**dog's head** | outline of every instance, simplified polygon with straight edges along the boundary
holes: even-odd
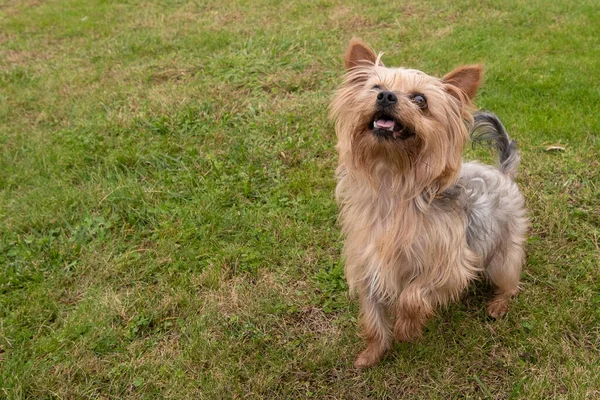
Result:
[[[478,65],[461,66],[441,78],[435,78],[417,70],[401,68],[386,68],[373,50],[359,40],[353,38],[345,55],[346,73],[342,84],[338,90],[330,107],[331,115],[336,124],[340,162],[350,168],[371,173],[382,168],[389,168],[396,176],[401,175],[405,181],[409,178],[421,188],[427,187],[436,192],[446,187],[455,180],[460,168],[462,151],[469,137],[465,122],[471,119],[471,102],[482,79],[482,67]]]

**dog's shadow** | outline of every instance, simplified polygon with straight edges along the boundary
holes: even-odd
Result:
[[[472,316],[485,321],[491,319],[486,312],[487,303],[491,300],[494,294],[494,290],[490,283],[484,279],[480,279],[470,285],[461,298],[455,303],[453,303],[450,307],[446,307],[445,310],[450,310],[456,307],[471,315]]]
[[[422,338],[414,342],[394,343],[392,351],[387,354],[381,365],[397,363],[399,359],[410,358],[418,364],[419,360],[426,362],[431,355],[432,348],[436,348],[442,352],[446,352],[449,348],[460,349],[463,353],[472,351],[474,331],[481,329],[493,320],[486,312],[487,303],[494,295],[493,289],[487,281],[481,280],[471,285],[459,299],[445,307],[438,308],[435,315],[429,320],[424,329]],[[474,337],[479,337],[483,332],[479,331]],[[443,350],[438,347],[442,346]]]
[[[419,342],[423,343],[430,336],[444,335],[452,331],[455,339],[465,334],[464,330],[469,328],[474,324],[478,326],[488,323],[493,320],[486,312],[487,303],[493,298],[494,291],[491,285],[486,280],[478,280],[470,286],[458,300],[446,306],[437,309],[435,314],[429,321],[425,327],[423,333],[423,338]]]

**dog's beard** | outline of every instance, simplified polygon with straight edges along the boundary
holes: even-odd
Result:
[[[394,139],[394,136],[399,134],[394,132],[387,133],[373,132],[373,129],[367,129],[357,133],[353,141],[352,148],[353,159],[355,167],[369,173],[375,166],[385,166],[395,173],[401,173],[410,169],[413,165],[417,158],[418,150],[416,143],[399,143],[399,139]]]
[[[421,146],[421,140],[415,131],[413,125],[403,120],[392,110],[376,110],[370,113],[365,113],[354,126],[348,126],[347,131],[351,136],[351,146],[352,160],[355,168],[373,177],[386,170],[396,176],[400,176],[413,168],[419,157],[419,150]]]

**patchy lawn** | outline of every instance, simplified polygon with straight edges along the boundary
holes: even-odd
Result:
[[[309,2],[267,0],[126,2],[3,0],[0,7],[0,397],[11,399],[152,398],[375,398],[600,399],[600,8],[595,0],[518,2],[416,1],[390,2],[322,0]],[[334,200],[335,136],[325,110],[342,73],[341,55],[353,34],[386,52],[386,64],[417,68],[439,76],[460,64],[483,62],[487,77],[476,104],[497,113],[519,143],[523,158],[519,181],[531,210],[532,226],[522,292],[506,318],[494,322],[485,318],[486,284],[476,284],[460,302],[438,312],[419,343],[397,345],[380,365],[362,372],[352,368],[352,360],[363,344],[357,334],[357,304],[346,294]],[[490,158],[489,153],[469,151],[466,157]]]

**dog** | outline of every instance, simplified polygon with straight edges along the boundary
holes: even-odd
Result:
[[[475,111],[472,101],[482,80],[482,65],[462,65],[440,79],[413,69],[385,67],[376,53],[359,39],[352,39],[346,52],[344,80],[336,92],[330,107],[330,116],[335,124],[339,162],[336,172],[336,200],[339,206],[339,219],[345,241],[342,256],[345,261],[345,275],[351,292],[359,294],[360,322],[366,347],[357,357],[354,364],[357,368],[372,366],[380,361],[395,339],[399,341],[411,341],[420,337],[424,326],[436,308],[457,299],[472,281],[483,275],[495,286],[495,294],[487,306],[487,315],[497,318],[507,313],[510,298],[518,293],[528,222],[524,199],[515,182],[520,155],[501,122],[494,114]],[[462,154],[471,134],[474,141],[491,143],[498,149],[500,162],[497,168],[475,162],[462,163]]]

